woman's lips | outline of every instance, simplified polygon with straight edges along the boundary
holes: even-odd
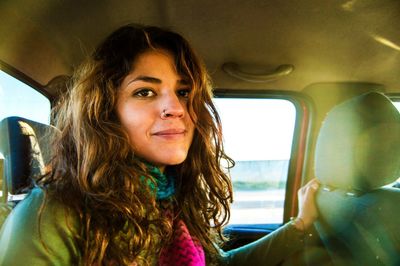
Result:
[[[159,137],[161,137],[167,139],[173,139],[180,138],[185,135],[186,131],[185,129],[175,128],[171,129],[167,129],[154,132],[152,135]]]

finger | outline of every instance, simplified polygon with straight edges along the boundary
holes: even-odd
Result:
[[[318,190],[320,185],[319,182],[309,182],[309,183],[300,189],[299,188],[298,195],[299,199],[303,199],[307,198],[314,197],[314,196]]]
[[[310,189],[316,190],[318,189],[320,185],[319,181],[315,178],[311,179],[305,186],[307,189],[312,188]]]
[[[311,184],[311,186],[315,191],[318,190],[319,186],[320,188],[320,183],[319,182],[315,182]]]
[[[314,178],[312,179],[309,181],[308,181],[306,185],[310,185],[317,184],[319,185],[320,183],[318,179]]]

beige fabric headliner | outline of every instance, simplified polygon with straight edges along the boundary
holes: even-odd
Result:
[[[104,36],[117,26],[130,22],[151,24],[169,27],[180,32],[189,39],[205,61],[213,78],[216,88],[299,90],[312,83],[334,81],[364,81],[384,84],[388,91],[400,91],[400,0],[362,0],[340,1],[336,0],[270,1],[262,0],[234,1],[212,0],[198,1],[194,0],[176,1],[149,0],[145,1],[130,0],[108,1],[26,0],[0,1],[0,16],[2,20],[0,27],[0,60],[25,74],[40,84],[44,85],[55,76],[70,73]],[[295,68],[294,72],[288,76],[270,83],[252,83],[241,81],[229,76],[221,70],[221,64],[230,61],[237,62],[245,72],[268,73],[281,64],[293,64]]]

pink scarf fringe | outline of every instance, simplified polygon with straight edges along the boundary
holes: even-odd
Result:
[[[198,240],[194,238],[192,238],[186,225],[183,220],[180,219],[174,222],[174,234],[172,243],[168,246],[163,248],[160,255],[159,262],[159,266],[205,266],[205,256],[203,248]]]

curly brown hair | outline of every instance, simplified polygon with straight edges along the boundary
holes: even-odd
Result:
[[[188,43],[180,34],[164,29],[130,24],[120,28],[114,32],[101,43],[90,58],[76,71],[71,83],[71,87],[56,109],[55,124],[59,131],[53,141],[53,157],[50,174],[39,180],[39,183],[75,212],[81,221],[81,233],[78,237],[85,265],[104,265],[108,264],[125,265],[135,262],[139,264],[148,264],[146,257],[156,256],[162,247],[161,239],[170,239],[172,228],[171,222],[161,215],[156,199],[148,186],[144,186],[140,176],[155,182],[147,171],[146,165],[133,154],[127,134],[119,121],[116,111],[117,93],[123,80],[132,70],[133,63],[139,55],[152,49],[164,49],[173,55],[177,73],[188,78],[192,89],[188,101],[188,112],[195,124],[194,138],[185,161],[178,165],[171,166],[177,174],[175,201],[180,217],[187,225],[191,234],[199,240],[209,258],[216,255],[215,241],[223,241],[222,226],[226,224],[230,215],[229,206],[232,200],[232,189],[229,177],[221,167],[221,162],[225,159],[230,167],[235,163],[225,154],[222,142],[221,123],[212,99],[211,82],[203,63],[196,55]]]

